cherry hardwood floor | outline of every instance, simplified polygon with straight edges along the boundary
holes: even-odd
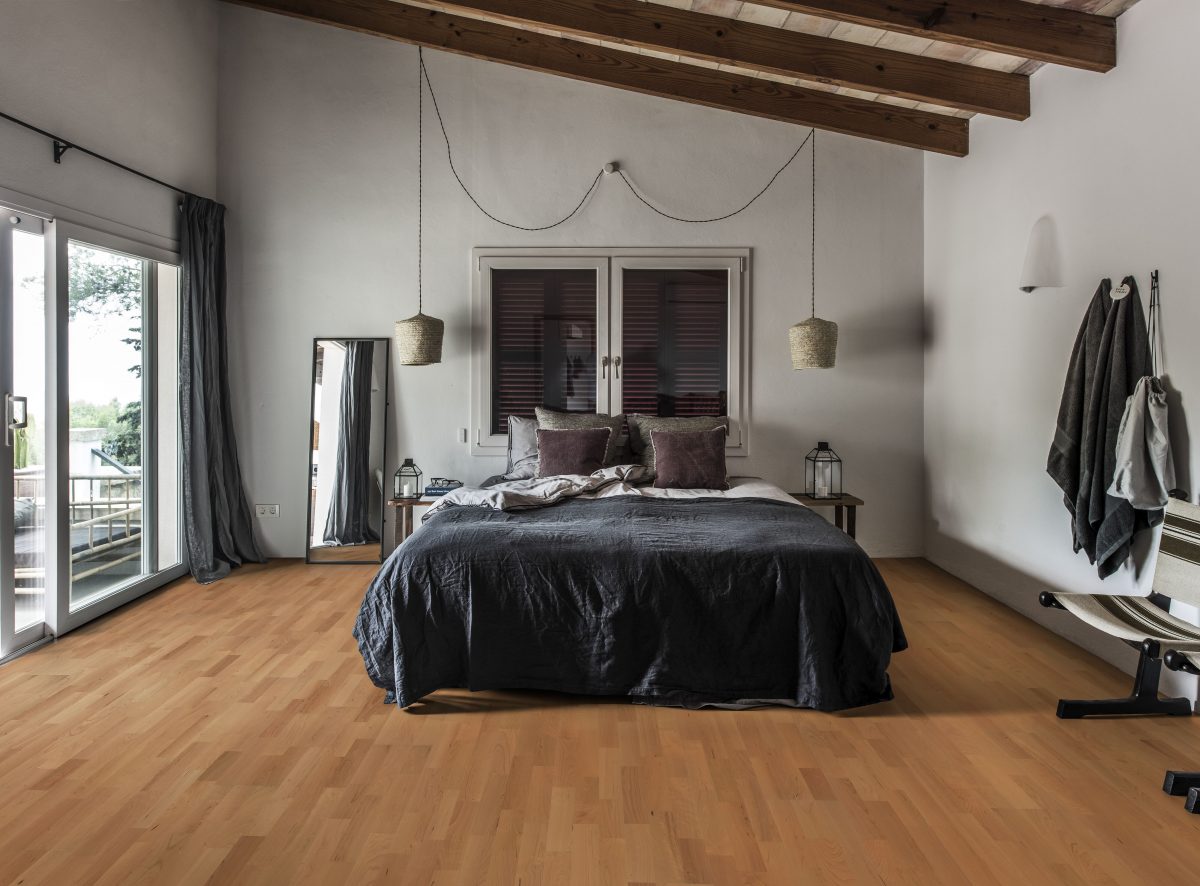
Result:
[[[1173,719],[1057,721],[1056,697],[1122,695],[1129,678],[922,561],[881,561],[912,644],[892,662],[896,701],[837,715],[785,709],[693,712],[550,694],[441,692],[407,713],[385,705],[365,676],[349,630],[372,567],[306,566],[288,560],[242,570],[208,588],[182,581],[0,669],[0,883],[43,884],[483,884],[1032,884],[1193,883],[1200,880],[1200,820],[1159,790],[1164,768],[1200,768],[1200,721]]]

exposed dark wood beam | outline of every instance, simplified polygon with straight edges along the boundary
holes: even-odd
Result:
[[[1028,77],[735,20],[653,4],[613,0],[435,0],[439,9],[483,16],[496,20],[562,31],[570,34],[677,54],[692,59],[726,63],[775,76],[804,79],[1015,119],[1028,118],[1030,105]]]
[[[761,5],[925,37],[1057,64],[1101,72],[1109,70],[1116,65],[1116,30],[1113,18],[1019,0],[754,0]]]
[[[626,90],[963,157],[968,149],[968,120],[788,85],[760,78],[713,70],[415,7],[391,0],[227,0],[242,5],[419,45]]]

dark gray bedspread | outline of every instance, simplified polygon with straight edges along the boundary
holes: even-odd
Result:
[[[872,562],[855,542],[807,508],[761,499],[668,500],[625,496],[592,500],[572,500],[535,511],[505,512],[478,507],[451,507],[437,514],[393,553],[367,590],[354,630],[370,679],[404,708],[439,688],[554,690],[573,693],[632,696],[642,701],[690,706],[771,702],[833,711],[892,698],[887,669],[891,654],[907,645],[891,595]]]

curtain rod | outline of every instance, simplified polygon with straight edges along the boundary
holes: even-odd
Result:
[[[113,159],[81,146],[6,113],[0,112],[1,118],[52,140],[53,159],[56,164],[61,164],[61,160],[66,151],[73,149],[148,181],[184,196],[198,196],[191,192],[154,177]]]

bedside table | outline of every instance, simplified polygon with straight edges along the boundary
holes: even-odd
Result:
[[[395,516],[393,526],[393,536],[394,546],[399,546],[411,535],[415,527],[414,520],[414,512],[416,508],[428,507],[438,501],[440,497],[426,496],[416,499],[391,499],[387,501],[387,506],[395,511]]]
[[[828,498],[816,498],[803,493],[789,493],[794,499],[811,508],[826,507],[835,507],[835,524],[838,529],[842,529],[852,538],[856,538],[856,510],[858,506],[862,506],[866,503],[861,499],[849,494]],[[848,509],[848,518],[845,516]]]

